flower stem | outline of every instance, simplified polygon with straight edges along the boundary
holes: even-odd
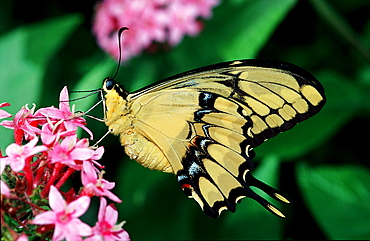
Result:
[[[55,186],[59,189],[62,186],[72,173],[74,173],[75,170],[71,168],[67,168],[69,169],[64,173],[62,177],[57,183]]]
[[[27,189],[26,191],[27,195],[32,195],[34,189],[33,186],[33,175],[31,167],[32,158],[34,158],[31,156],[29,157],[27,157],[25,161],[25,165],[23,171],[24,171],[27,182]]]
[[[46,197],[49,192],[50,186],[53,185],[59,175],[61,170],[64,165],[60,163],[56,163],[54,167],[53,171],[50,177],[50,178],[46,184],[44,188],[40,194],[41,197],[44,198]]]

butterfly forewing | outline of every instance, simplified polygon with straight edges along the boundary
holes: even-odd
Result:
[[[248,115],[253,123],[253,127],[251,131],[254,137],[253,147],[257,146],[267,139],[272,137],[281,132],[289,129],[299,122],[304,120],[315,114],[321,109],[325,102],[325,98],[321,84],[310,74],[304,70],[296,66],[282,62],[255,60],[243,60],[218,64],[205,67],[183,73],[167,79],[157,84],[132,93],[128,98],[135,99],[145,94],[156,92],[165,89],[192,89],[198,91],[215,93],[229,99],[235,100],[242,108],[244,113]]]
[[[283,215],[278,209],[252,191],[249,186],[256,186],[274,198],[283,202],[288,202],[279,192],[252,177],[250,171],[254,168],[251,160],[253,156],[253,148],[270,138],[317,113],[326,102],[322,86],[312,75],[297,67],[287,63],[250,60],[242,60],[212,65],[183,73],[125,96],[121,94],[125,107],[116,109],[117,103],[109,98],[111,90],[104,89],[106,93],[107,123],[112,132],[119,135],[128,155],[146,167],[176,174],[179,183],[187,196],[195,199],[209,217],[218,217],[221,211],[227,209],[234,212],[236,202],[243,197],[253,198],[270,211],[283,218]],[[122,89],[117,85],[116,89]]]

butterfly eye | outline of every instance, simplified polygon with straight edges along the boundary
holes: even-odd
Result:
[[[115,84],[115,81],[113,79],[109,78],[108,77],[105,81],[105,87],[107,90],[111,90]]]

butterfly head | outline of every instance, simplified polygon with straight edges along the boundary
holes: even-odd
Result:
[[[126,97],[128,93],[124,89],[121,85],[116,82],[113,78],[109,77],[108,77],[103,80],[103,82],[102,91],[104,96],[107,96],[108,94],[112,94],[113,92],[124,98]]]
[[[110,130],[115,128],[111,124],[121,117],[122,111],[127,109],[125,104],[127,103],[126,98],[128,94],[123,88],[123,87],[116,82],[113,78],[108,77],[103,80],[103,85],[101,89],[101,93],[103,102],[104,119],[106,123],[106,125],[110,126]]]

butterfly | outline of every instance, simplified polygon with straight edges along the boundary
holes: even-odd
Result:
[[[102,92],[104,104],[104,120],[110,132],[120,137],[120,141],[128,156],[147,168],[175,174],[178,182],[186,196],[195,200],[208,217],[217,218],[224,209],[235,213],[237,203],[241,198],[248,197],[254,199],[269,211],[278,216],[284,218],[284,214],[272,204],[254,192],[250,186],[257,187],[273,198],[284,203],[290,203],[280,192],[255,178],[250,174],[254,166],[251,160],[255,155],[253,149],[277,134],[290,129],[298,123],[318,113],[326,101],[322,85],[309,73],[294,65],[283,62],[260,60],[238,60],[208,66],[185,72],[148,86],[135,92],[129,93],[112,78],[106,78],[103,82]]]

